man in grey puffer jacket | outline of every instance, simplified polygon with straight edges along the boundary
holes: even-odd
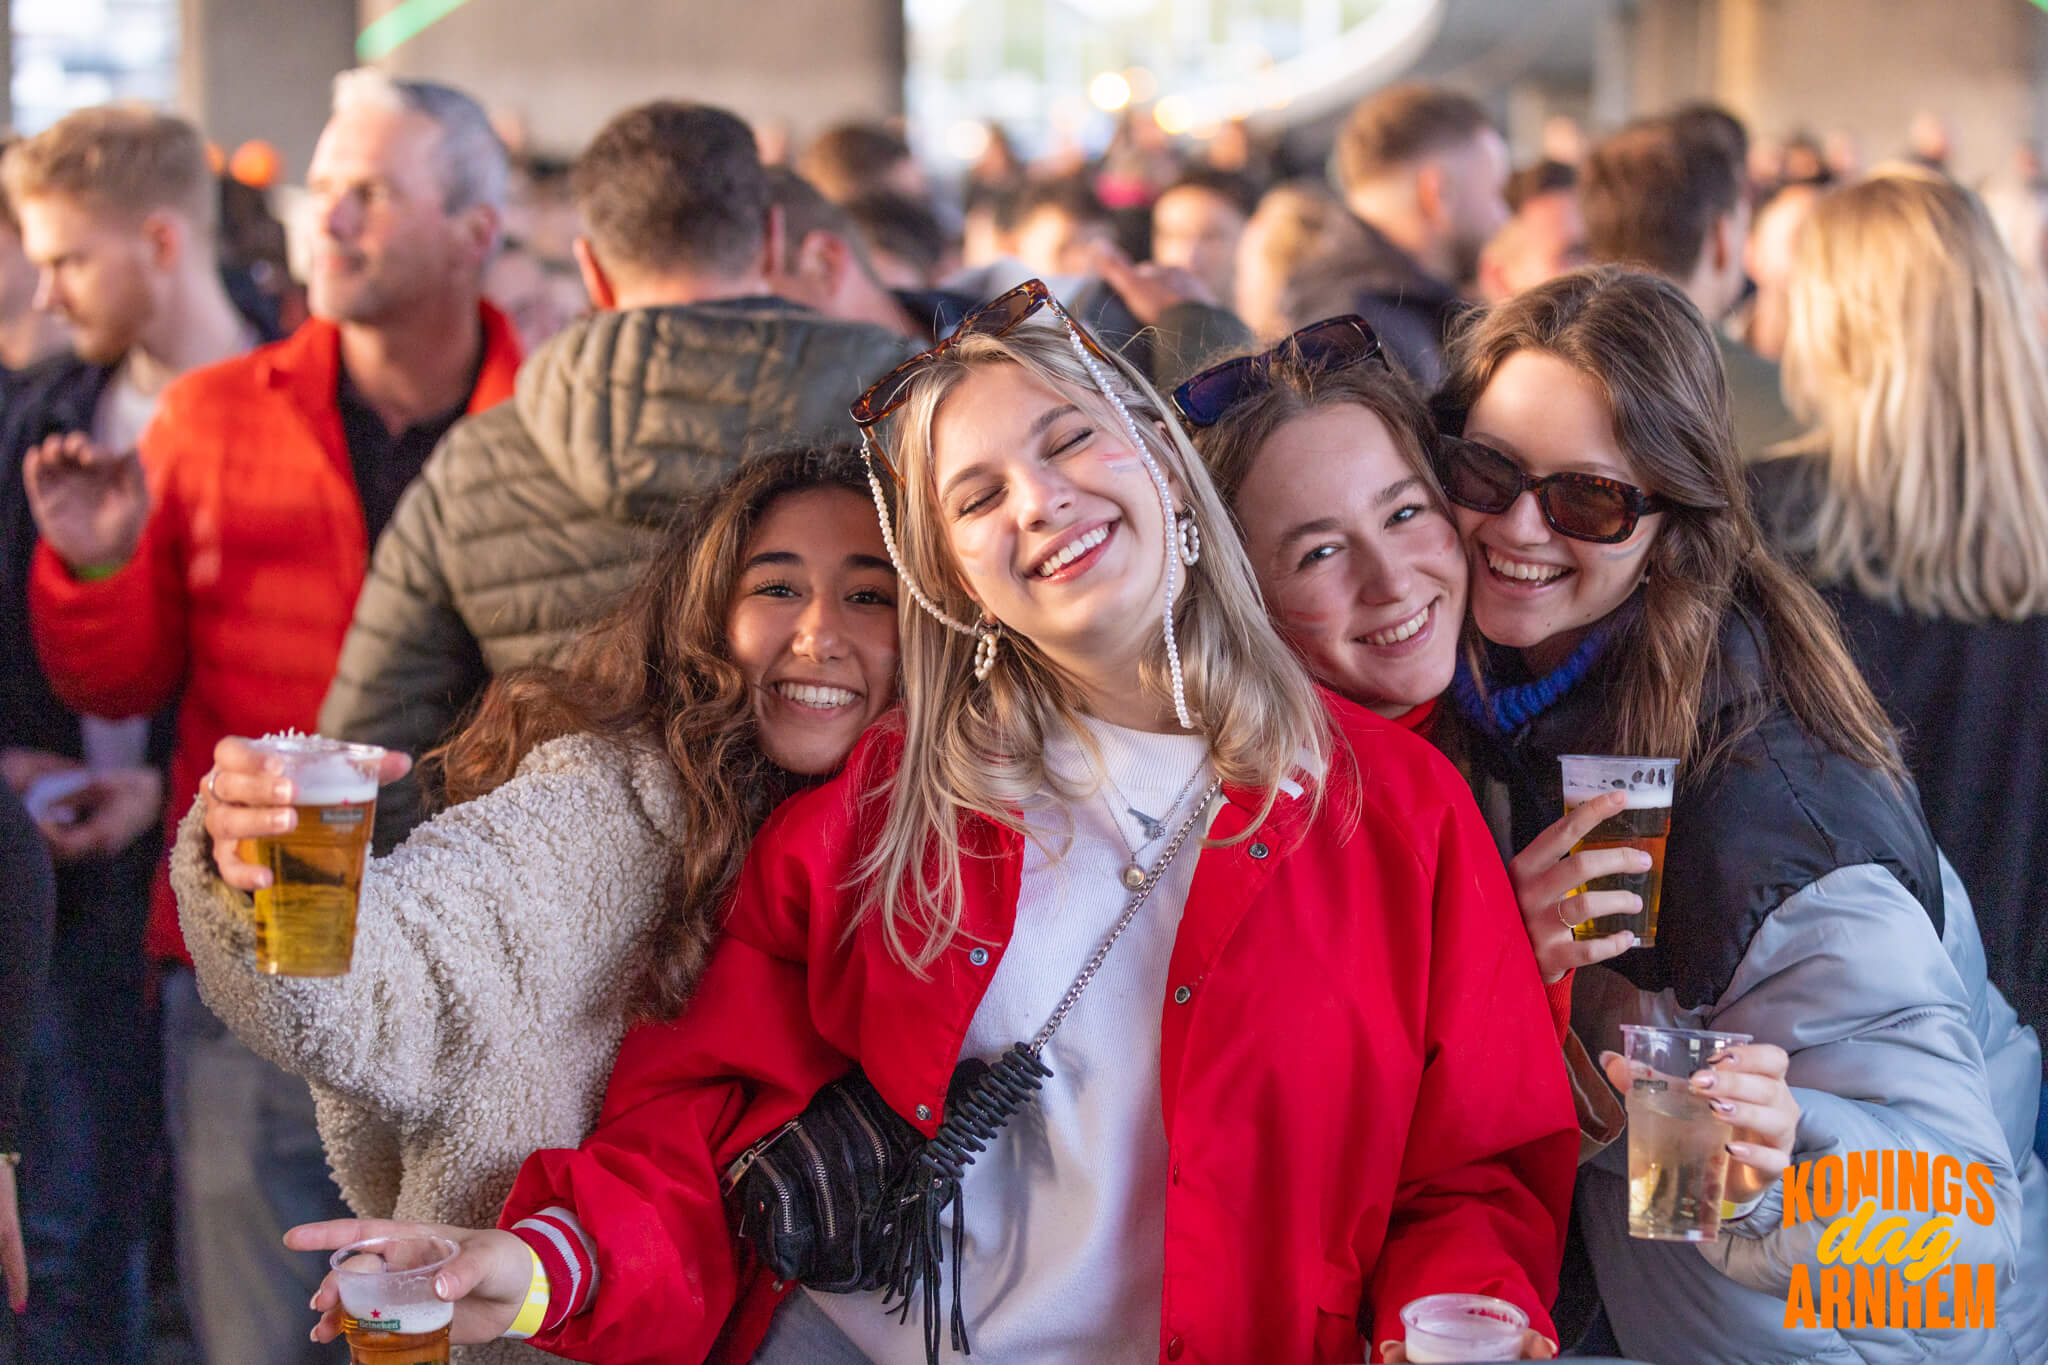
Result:
[[[720,109],[659,101],[623,112],[602,129],[576,163],[573,185],[587,234],[574,247],[596,313],[544,344],[520,371],[513,400],[456,425],[403,498],[377,548],[319,720],[322,732],[418,753],[440,741],[495,673],[542,658],[588,625],[626,588],[655,551],[678,504],[750,456],[797,440],[851,438],[847,406],[860,387],[919,349],[917,343],[879,327],[834,320],[772,296],[763,270],[770,254],[767,182],[747,125]],[[421,818],[419,789],[410,779],[380,797],[377,848],[385,852]]]

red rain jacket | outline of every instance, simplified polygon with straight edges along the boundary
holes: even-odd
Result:
[[[139,448],[154,504],[134,555],[120,571],[101,581],[79,582],[47,545],[38,545],[30,574],[31,625],[52,690],[76,712],[114,717],[150,713],[180,697],[166,806],[167,844],[198,790],[218,740],[229,734],[257,735],[290,727],[312,732],[361,588],[370,547],[338,408],[339,332],[333,323],[313,319],[283,340],[181,377],[168,388]],[[484,357],[467,409],[475,413],[510,396],[520,353],[504,315],[483,303]],[[145,941],[150,957],[188,962],[165,867],[159,869]]]
[[[1474,1290],[1514,1301],[1546,1336],[1580,1143],[1554,1030],[1516,904],[1487,830],[1455,768],[1420,738],[1325,694],[1340,743],[1325,801],[1311,820],[1308,800],[1283,798],[1252,839],[1202,850],[1170,963],[1158,1069],[1169,1154],[1161,1360],[1176,1362],[1357,1362],[1361,1335],[1398,1340],[1400,1307],[1425,1293]],[[802,1110],[817,1090],[859,1064],[893,1108],[932,1134],[972,1016],[1014,930],[1023,839],[979,817],[963,821],[964,932],[923,981],[890,957],[873,917],[844,934],[860,898],[848,887],[858,856],[873,845],[902,742],[899,724],[882,723],[860,742],[839,779],[785,803],[754,842],[721,943],[682,1018],[628,1033],[595,1131],[579,1150],[541,1150],[524,1163],[500,1226],[556,1204],[572,1208],[595,1243],[600,1276],[593,1304],[532,1344],[606,1365],[750,1358],[785,1290],[735,1249],[721,1200],[720,1174],[747,1146]],[[1256,793],[1228,787],[1211,838],[1243,833],[1260,805]]]

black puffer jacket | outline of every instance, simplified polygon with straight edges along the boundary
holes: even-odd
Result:
[[[804,439],[853,439],[848,407],[863,386],[918,349],[913,343],[876,327],[835,321],[771,298],[603,313],[574,324],[537,351],[521,368],[514,400],[456,424],[405,494],[378,545],[320,717],[321,732],[418,754],[439,742],[495,673],[542,658],[590,624],[623,592],[658,548],[676,507],[751,455]],[[421,817],[417,788],[409,782],[380,798],[377,848],[387,850]]]
[[[1943,892],[1937,850],[1910,785],[1895,789],[1885,775],[1826,751],[1781,702],[1766,704],[1761,721],[1710,775],[1679,771],[1655,947],[1627,953],[1610,964],[1641,991],[1673,990],[1681,1008],[1703,1008],[1722,996],[1758,930],[1783,901],[1839,868],[1873,864],[1889,871],[1926,913],[1937,937],[1943,928]],[[1506,782],[1511,798],[1514,848],[1523,848],[1563,814],[1559,755],[1606,751],[1609,670],[1596,666],[1588,677],[1507,741],[1472,740],[1480,766]],[[1727,725],[1762,701],[1763,657],[1762,629],[1739,609],[1728,617],[1701,701],[1702,724]]]
[[[1962,877],[1977,910],[1992,979],[2010,999],[2022,1020],[2048,1036],[2048,709],[2039,690],[2048,675],[2048,614],[2017,622],[1971,622],[1926,617],[1864,595],[1851,584],[1822,584],[1819,591],[1840,617],[1847,645],[1901,734],[1904,751],[1919,787],[1928,822]],[[1796,542],[1811,525],[1824,473],[1822,462],[1810,456],[1768,460],[1750,467],[1760,513],[1780,542]]]
[[[1363,235],[1359,245],[1337,250],[1307,263],[1288,287],[1282,305],[1290,327],[1298,328],[1327,317],[1354,311],[1366,318],[1403,369],[1427,395],[1440,387],[1446,376],[1445,353],[1449,340],[1472,308],[1451,283],[1437,278],[1371,225],[1358,220]]]

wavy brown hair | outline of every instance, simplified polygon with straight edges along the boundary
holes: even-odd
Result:
[[[1454,344],[1452,372],[1435,404],[1446,431],[1461,432],[1471,408],[1508,356],[1527,349],[1549,354],[1593,380],[1605,397],[1617,442],[1639,484],[1671,504],[1648,553],[1645,585],[1613,618],[1617,632],[1607,652],[1616,672],[1604,752],[1678,756],[1695,776],[1708,772],[1781,701],[1825,748],[1900,780],[1904,776],[1890,725],[1842,642],[1836,620],[1812,588],[1769,549],[1750,505],[1746,476],[1732,436],[1725,378],[1712,333],[1683,291],[1659,277],[1604,266],[1578,270],[1523,293],[1489,311]],[[1763,693],[1731,717],[1702,716],[1702,691],[1713,668],[1724,620],[1733,609],[1747,613],[1758,625],[1765,675]]]
[[[870,497],[859,456],[848,447],[797,449],[756,457],[680,512],[661,551],[624,598],[556,662],[510,670],[493,680],[467,724],[447,744],[427,755],[429,788],[438,784],[448,805],[474,799],[509,781],[527,755],[540,744],[570,734],[593,734],[622,744],[658,744],[676,771],[679,818],[663,918],[654,929],[652,966],[638,990],[637,1013],[646,1020],[672,1018],[686,1001],[714,920],[759,827],[776,805],[811,781],[775,766],[759,747],[750,690],[726,643],[727,618],[754,529],[777,498],[815,488],[839,488]]]

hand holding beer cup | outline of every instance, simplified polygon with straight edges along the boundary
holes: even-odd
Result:
[[[374,1239],[440,1239],[453,1244],[457,1253],[434,1271],[432,1296],[453,1308],[446,1340],[454,1344],[476,1344],[495,1340],[514,1324],[532,1283],[532,1254],[515,1234],[497,1229],[480,1230],[386,1220],[348,1219],[296,1226],[285,1233],[284,1244],[293,1250],[333,1252]],[[316,1342],[331,1342],[345,1332],[342,1287],[337,1273],[330,1271],[309,1306],[322,1314],[309,1335]]]
[[[1577,938],[1575,928],[1596,918],[1634,914],[1642,909],[1642,898],[1630,890],[1577,890],[1599,877],[1648,871],[1651,860],[1647,852],[1627,847],[1590,848],[1573,851],[1596,827],[1627,809],[1627,794],[1618,791],[1604,794],[1574,807],[1530,843],[1509,863],[1509,873],[1544,982],[1553,984],[1569,971],[1611,959],[1637,945],[1634,933],[1625,931],[1592,938]]]
[[[215,765],[200,783],[200,795],[205,808],[205,823],[213,848],[215,864],[225,884],[252,893],[271,885],[273,873],[264,865],[243,859],[238,845],[295,830],[298,818],[294,803],[298,795],[285,772],[285,762],[277,756],[260,751],[253,740],[232,736],[221,739],[214,749]],[[386,751],[376,778],[380,786],[406,775],[413,763],[404,753]]]
[[[269,793],[282,809],[271,810],[265,827],[242,839],[234,850],[238,859],[259,869],[254,886],[255,968],[265,975],[329,977],[347,974],[352,960],[357,899],[374,821],[376,799],[388,756],[384,749],[293,733],[242,742],[252,755]],[[225,799],[217,789],[218,768],[207,778],[208,824],[215,829],[217,865],[222,841],[214,820]]]
[[[1779,1178],[1790,1163],[1801,1110],[1786,1081],[1789,1057],[1782,1048],[1766,1043],[1748,1042],[1726,1048],[1707,1066],[1693,1072],[1687,1088],[1734,1131],[1726,1149],[1731,1160],[1724,1184],[1724,1198],[1735,1205],[1750,1202]],[[1626,1058],[1607,1051],[1599,1059],[1610,1083],[1626,1096],[1634,1083]]]

